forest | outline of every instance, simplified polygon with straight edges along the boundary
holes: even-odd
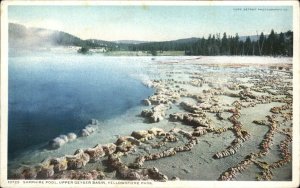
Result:
[[[80,53],[84,53],[94,48],[104,48],[106,52],[113,51],[130,51],[134,52],[143,51],[154,56],[160,54],[163,52],[181,51],[186,55],[193,55],[216,56],[220,55],[257,56],[293,56],[293,32],[291,31],[277,33],[273,30],[268,34],[261,33],[251,36],[240,36],[238,34],[234,36],[227,35],[225,31],[221,37],[221,33],[211,34],[207,37],[197,38],[194,37],[169,41],[133,43],[128,42],[124,43],[116,41],[109,41],[94,39],[83,40],[71,34],[60,31],[50,30],[38,28],[27,28],[21,25],[10,23],[9,26],[9,47],[26,48],[49,46],[76,46],[81,47]]]
[[[143,43],[134,45],[129,45],[127,50],[138,51],[151,51],[154,55],[156,51],[167,51],[171,50],[180,51],[185,51],[185,55],[203,55],[207,56],[226,55],[239,55],[272,56],[293,56],[293,31],[288,31],[284,33],[275,33],[274,30],[271,30],[270,34],[266,35],[262,33],[258,35],[256,40],[251,40],[249,36],[244,41],[240,39],[239,35],[237,34],[234,36],[227,36],[226,31],[221,38],[220,34],[209,35],[209,37],[205,39],[204,37],[193,42],[190,41],[186,42],[178,42],[174,41],[158,42]]]

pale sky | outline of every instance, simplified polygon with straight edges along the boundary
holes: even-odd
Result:
[[[284,32],[288,30],[292,30],[292,6],[268,6],[246,7],[254,9],[243,10],[244,6],[153,6],[70,6],[14,6],[10,5],[8,9],[8,20],[9,22],[22,24],[29,27],[37,27],[63,31],[77,36],[83,39],[120,40],[132,40],[155,41],[171,40],[183,38],[208,36],[208,34],[222,33],[226,32],[229,36],[237,33],[241,36],[250,35],[256,35],[256,31],[261,32],[268,33],[273,29],[277,32]]]

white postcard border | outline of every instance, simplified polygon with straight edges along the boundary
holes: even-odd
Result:
[[[0,185],[2,187],[70,187],[141,187],[194,187],[198,186],[211,187],[297,187],[299,184],[299,130],[299,108],[300,110],[299,98],[300,89],[299,85],[300,81],[299,58],[299,3],[296,1],[216,1],[2,1],[1,4],[1,118],[1,127],[0,131],[1,147],[0,164],[1,169],[0,174],[1,178]],[[23,183],[31,180],[14,180],[10,183],[7,179],[7,143],[8,99],[8,28],[8,16],[7,18],[8,5],[75,5],[79,6],[84,5],[88,6],[99,5],[132,6],[130,5],[157,5],[166,6],[170,5],[181,6],[196,6],[194,5],[202,6],[206,5],[213,6],[228,6],[232,5],[247,6],[293,6],[293,30],[294,34],[293,59],[293,139],[293,174],[292,181],[273,181],[269,182],[243,181],[232,181],[228,182],[214,181],[183,181],[155,182],[139,181],[103,180],[99,180],[97,184],[92,184],[93,181],[81,180],[65,180],[64,184],[62,180],[35,180],[30,183]],[[106,184],[102,186],[101,182],[106,182]],[[46,181],[51,181],[51,183]]]

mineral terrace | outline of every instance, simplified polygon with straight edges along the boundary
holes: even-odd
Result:
[[[90,148],[80,148],[72,155],[66,155],[58,158],[50,157],[35,165],[23,165],[12,173],[11,178],[22,179],[112,179],[135,180],[156,180],[160,181],[177,180],[292,180],[292,136],[293,126],[292,122],[293,110],[292,64],[245,64],[212,64],[202,64],[200,59],[169,62],[155,62],[149,65],[149,72],[153,75],[150,80],[145,81],[144,84],[154,89],[154,94],[142,101],[145,106],[139,115],[144,118],[144,123],[150,125],[148,130],[132,130],[131,135],[120,135],[113,143],[99,144]],[[57,137],[58,143],[49,142],[50,146],[54,149],[60,146],[61,139]],[[91,127],[87,127],[80,136],[88,136],[91,132]],[[76,135],[71,134],[67,136],[76,139]],[[97,120],[92,120],[92,124],[97,125]]]

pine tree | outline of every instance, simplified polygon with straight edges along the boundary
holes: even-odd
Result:
[[[274,46],[276,42],[276,36],[274,30],[272,29],[269,36],[268,35],[266,46],[266,53],[267,55],[271,55],[273,56],[275,55],[274,50]]]
[[[285,44],[286,54],[289,56],[293,56],[293,32],[291,31],[287,31],[285,37],[286,35],[286,40]]]
[[[234,39],[234,55],[238,55],[239,53],[239,36],[237,32]]]
[[[262,52],[264,52],[264,48],[265,38],[263,32],[262,32],[260,36],[258,42],[257,40],[259,54],[260,56],[265,54]]]
[[[249,36],[246,38],[246,40],[244,44],[244,54],[247,55],[254,55],[252,54],[251,53],[251,47],[252,49],[251,40]]]
[[[283,56],[284,55],[286,55],[285,50],[286,52],[285,45],[285,38],[283,33],[281,32],[279,35],[278,40],[276,40],[275,50],[275,54]]]
[[[224,55],[229,55],[229,45],[227,37],[226,32],[224,32],[223,37],[221,41],[221,54]]]

